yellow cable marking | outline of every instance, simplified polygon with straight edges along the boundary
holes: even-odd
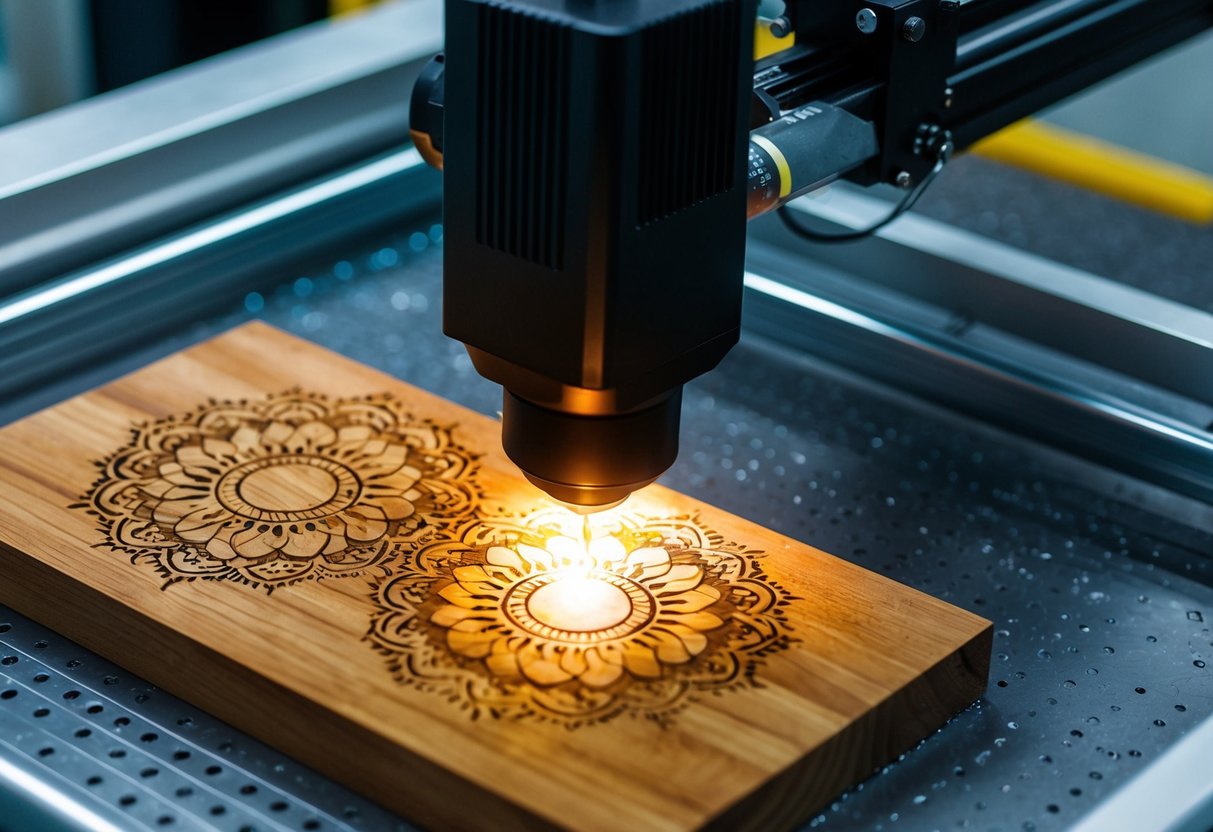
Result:
[[[1213,178],[1202,173],[1078,133],[1026,119],[975,144],[971,150],[980,156],[1019,167],[1181,219],[1200,224],[1213,224]]]
[[[781,199],[788,196],[792,189],[792,175],[786,158],[775,144],[765,137],[757,135],[752,135],[751,140],[767,152],[774,162],[780,177],[780,191],[779,195]]]

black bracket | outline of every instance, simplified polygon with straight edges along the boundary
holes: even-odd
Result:
[[[856,0],[853,6],[855,10],[854,38],[865,60],[871,61],[875,74],[885,80],[883,98],[877,106],[876,120],[881,153],[863,172],[863,178],[909,188],[919,183],[931,170],[937,160],[937,142],[923,140],[940,121],[940,115],[946,105],[947,78],[953,68],[957,49],[959,0]]]

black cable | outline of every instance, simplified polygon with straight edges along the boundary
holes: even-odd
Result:
[[[909,192],[887,216],[867,228],[837,233],[820,231],[810,228],[794,217],[786,205],[778,209],[778,215],[787,227],[795,234],[811,241],[821,243],[834,243],[860,240],[869,236],[890,223],[912,208],[922,194],[942,169],[950,157],[952,147],[951,143],[945,143],[939,150],[935,164],[919,184]]]

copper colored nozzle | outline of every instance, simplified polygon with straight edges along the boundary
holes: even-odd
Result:
[[[681,398],[681,387],[662,399],[636,411],[589,416],[545,408],[506,391],[502,414],[503,447],[528,480],[557,500],[584,513],[599,511],[618,505],[633,492],[653,482],[676,459]]]

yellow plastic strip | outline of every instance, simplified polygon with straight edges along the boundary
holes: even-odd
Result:
[[[970,150],[980,156],[1019,167],[1181,219],[1200,224],[1213,224],[1213,177],[1065,129],[1026,119],[976,143]]]
[[[376,0],[329,0],[328,4],[330,17],[338,17],[347,15],[362,11],[375,4]]]
[[[776,37],[770,29],[772,20],[768,18],[758,17],[755,29],[754,50],[754,59],[759,60],[789,48],[795,45],[795,32],[791,32],[782,38]]]
[[[774,162],[780,177],[780,189],[779,198],[786,198],[792,191],[792,175],[786,158],[778,147],[764,136],[752,135],[750,140],[764,149]]]

